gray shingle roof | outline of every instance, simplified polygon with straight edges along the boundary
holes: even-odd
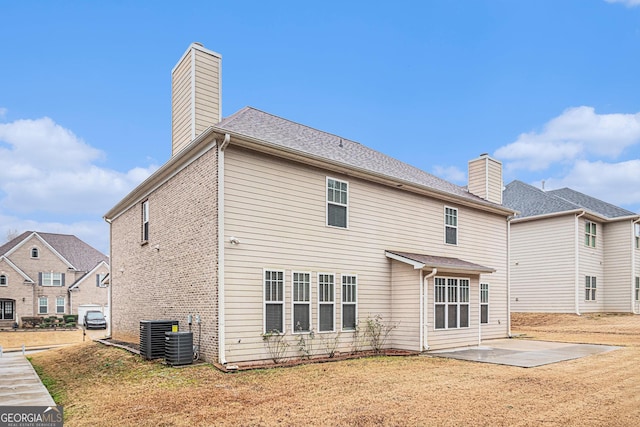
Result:
[[[520,212],[519,217],[525,217],[570,211],[579,209],[583,209],[610,219],[620,217],[637,215],[635,213],[567,188],[556,190],[544,191],[521,181],[515,180],[506,186],[503,192],[503,205]]]
[[[445,180],[353,141],[290,121],[256,109],[251,107],[246,107],[221,121],[216,127],[244,135],[270,143],[316,156],[346,165],[424,186],[474,201],[498,206],[468,192],[464,187],[458,186]]]
[[[456,258],[413,253],[387,250],[386,252],[423,264],[427,267],[432,268],[462,270],[473,272],[494,272],[495,269]]]
[[[11,240],[0,247],[0,256],[4,255],[20,244],[34,233],[38,235],[52,247],[74,267],[77,271],[89,271],[103,261],[109,265],[109,258],[94,248],[73,235],[26,231],[17,237]]]

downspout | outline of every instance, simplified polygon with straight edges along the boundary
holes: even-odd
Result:
[[[638,223],[640,223],[640,218],[632,222],[632,228],[631,251],[631,306],[631,313],[638,314],[637,306],[637,302],[635,300],[635,288],[636,266],[636,257],[635,236],[635,228]]]
[[[110,339],[112,336],[112,324],[113,320],[112,311],[112,291],[111,289],[114,277],[111,270],[113,259],[112,246],[111,242],[113,242],[112,229],[112,220],[105,217],[105,221],[109,224],[110,232],[110,246],[109,269],[109,284],[107,289],[108,297],[108,301],[109,311],[107,321],[107,335]],[[78,321],[79,324],[79,318]]]
[[[510,248],[510,226],[511,222],[515,217],[510,215],[507,219],[507,267],[506,271],[507,289],[507,313],[508,337],[512,339],[511,322],[511,307],[510,284],[510,267],[511,263]]]
[[[423,277],[422,285],[421,290],[422,290],[421,303],[422,322],[421,323],[422,335],[421,333],[423,344],[422,342],[422,347],[423,351],[429,350],[428,339],[428,324],[427,319],[428,315],[428,311],[426,308],[427,304],[428,286],[428,280],[436,275],[438,270],[434,267],[432,271],[428,274]]]
[[[225,333],[225,307],[224,256],[225,243],[224,238],[224,177],[224,151],[229,144],[230,140],[230,134],[225,134],[224,139],[218,146],[218,165],[217,169],[218,175],[217,203],[218,213],[218,222],[217,226],[218,230],[218,350],[219,348],[218,360],[220,364],[226,364]]]
[[[580,259],[579,252],[580,248],[579,243],[579,223],[578,219],[584,215],[585,215],[586,211],[582,211],[580,214],[576,215],[575,220],[575,312],[577,315],[581,315],[580,310],[579,300],[580,290],[580,280],[579,275]]]

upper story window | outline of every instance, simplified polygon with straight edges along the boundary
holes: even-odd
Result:
[[[3,275],[0,275],[0,286],[7,286],[8,284],[8,279],[6,275],[5,274],[1,274]]]
[[[39,252],[38,248],[35,247],[31,249],[31,258],[39,258]]]
[[[329,178],[327,178],[327,225],[342,228],[347,228],[348,219],[348,184],[347,182]]]
[[[444,221],[445,223],[445,243],[448,244],[457,245],[458,233],[458,210],[455,208],[445,207]]]
[[[595,248],[596,246],[596,223],[590,221],[586,221],[585,224],[585,245],[591,247]]]
[[[64,286],[64,273],[43,272],[40,276],[40,285],[45,286]]]
[[[634,224],[634,229],[635,243],[635,247],[636,249],[640,249],[640,224]]]
[[[99,287],[106,287],[106,285],[102,283],[102,282],[106,276],[106,274],[102,273],[98,274],[96,274],[96,286]]]
[[[635,290],[634,294],[635,298],[635,301],[640,301],[640,277],[635,277]]]
[[[148,242],[149,238],[149,201],[147,200],[142,203],[142,241],[144,242]]]

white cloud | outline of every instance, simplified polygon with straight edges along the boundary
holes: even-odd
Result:
[[[6,108],[0,107],[0,119],[4,118],[6,115],[8,111],[8,109]]]
[[[436,165],[433,169],[433,174],[441,178],[452,182],[461,183],[466,183],[466,173],[454,166],[445,167]]]
[[[637,206],[640,201],[640,158],[617,163],[608,163],[601,161],[590,162],[585,160],[577,161],[567,175],[559,179],[552,178],[545,181],[545,188],[549,190],[566,187],[618,206]]]
[[[608,3],[620,3],[626,5],[627,7],[631,7],[640,6],[640,0],[604,0]]]
[[[35,120],[18,120],[0,125],[0,216],[11,217],[18,226],[2,223],[2,228],[15,229],[21,232],[27,229],[49,232],[66,232],[80,236],[80,232],[91,233],[90,229],[95,229],[95,221],[102,223],[101,216],[128,192],[153,172],[158,167],[137,168],[124,172],[101,167],[96,163],[104,157],[103,152],[85,143],[73,133],[46,117]],[[46,219],[32,224],[28,220],[24,225],[16,217],[16,213],[37,215]],[[108,230],[105,226],[101,231],[105,234],[104,238],[108,239]],[[64,217],[70,218],[70,224],[65,224]]]
[[[554,163],[560,163],[572,161],[589,154],[614,158],[620,155],[624,149],[640,142],[640,113],[632,114],[596,114],[593,107],[582,106],[565,110],[562,114],[546,123],[541,132],[533,132],[521,134],[515,142],[499,148],[495,153],[496,157],[504,161],[508,170],[524,169],[531,170],[542,170],[548,168]]]

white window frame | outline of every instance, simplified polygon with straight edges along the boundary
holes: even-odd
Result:
[[[444,206],[444,244],[458,246],[459,236],[458,228],[459,220],[459,209],[448,206]],[[455,230],[455,243],[447,242],[447,230],[449,229]],[[455,221],[451,221],[452,218]]]
[[[106,273],[100,273],[96,274],[97,278],[96,279],[97,283],[97,287],[102,288],[106,288],[107,286],[107,285],[102,283],[102,282],[106,276]]]
[[[586,275],[585,278],[585,301],[597,301],[597,281],[596,276],[590,276]]]
[[[39,259],[39,249],[36,247],[32,247],[30,251],[30,258],[35,259]]]
[[[62,296],[58,296],[57,298],[56,296],[56,314],[63,314],[65,313],[66,303],[66,298]],[[62,300],[62,305],[60,305],[60,300]],[[62,309],[62,311],[60,311],[60,306]]]
[[[347,181],[327,176],[325,184],[326,206],[326,219],[325,224],[329,227],[341,229],[348,229],[349,227],[349,182]],[[329,206],[331,205],[339,206],[345,208],[345,226],[337,225],[333,225],[329,223],[330,216],[329,213]],[[330,191],[329,184],[331,180],[337,183],[343,184],[346,186],[346,190],[338,189],[332,189],[333,192],[337,191],[341,193],[345,193],[346,202],[343,203],[342,201],[330,200]]]
[[[480,314],[479,316],[481,324],[490,324],[490,312],[489,308],[490,288],[489,283],[481,282],[480,285]],[[482,323],[482,310],[486,305],[486,321]]]
[[[62,277],[62,273],[50,272],[42,272],[42,286],[53,287],[62,287],[63,285]],[[55,284],[57,282],[60,284]]]
[[[317,324],[319,333],[330,332],[335,332],[336,328],[335,314],[336,306],[335,308],[336,284],[336,277],[335,273],[321,272],[317,272],[317,313],[318,319]],[[321,315],[322,307],[326,305],[331,305],[332,309],[332,317],[331,315],[332,323],[332,330],[322,330]],[[326,292],[321,288],[325,285],[324,276],[331,277],[332,281],[325,284],[332,284],[332,292]],[[325,300],[323,299],[330,296],[331,300]]]
[[[38,299],[38,314],[48,314],[48,297],[44,296],[40,296]],[[43,310],[43,306],[45,310],[44,312]],[[42,304],[44,301],[44,305]]]
[[[312,285],[311,281],[312,273],[307,271],[293,271],[291,277],[291,319],[292,333],[297,334],[301,334],[310,333],[313,329],[313,323],[311,306],[312,302]],[[295,306],[299,306],[301,305],[306,305],[308,310],[309,327],[308,330],[299,330],[296,324],[295,313]],[[300,298],[300,288],[296,293],[296,287],[302,286],[304,290],[305,281],[300,279],[300,275],[304,275],[307,279],[306,284],[306,291],[307,295],[303,295],[303,299]]]
[[[471,307],[470,300],[471,282],[469,278],[435,276],[434,281],[433,325],[435,330],[460,329],[466,329],[471,327]],[[441,327],[437,327],[437,306],[444,306],[444,325]],[[449,326],[449,310],[454,307],[456,311],[456,326]],[[461,307],[467,307],[467,325],[461,327]],[[455,282],[455,293],[451,294],[452,288],[451,284]],[[462,300],[466,298],[466,302]]]
[[[640,277],[636,276],[635,279],[635,288],[634,297],[635,301],[640,301]]]
[[[142,243],[145,243],[149,241],[149,224],[150,218],[149,201],[148,199],[142,202],[142,224],[141,231]]]
[[[585,219],[585,246],[593,248],[596,248],[597,224],[596,223]]]
[[[265,334],[275,333],[275,329],[267,330],[267,305],[281,305],[282,315],[279,334],[285,334],[285,319],[286,315],[285,310],[285,271],[277,269],[263,269],[263,279],[262,283],[263,291],[263,330]],[[271,295],[267,295],[267,279],[268,273],[275,273],[280,275],[280,278],[273,279],[269,278],[270,282],[274,282],[281,281],[281,300],[270,298],[274,296],[273,291],[271,291]],[[278,291],[275,295],[277,297]]]
[[[0,274],[0,286],[8,286],[8,276],[5,274]]]
[[[341,276],[341,330],[349,332],[356,330],[358,323],[358,276],[355,274],[346,274]],[[345,310],[345,306],[354,306],[354,327],[349,327],[345,328],[345,321],[344,316]],[[352,295],[345,291],[345,287],[353,288]],[[345,283],[345,280],[350,280],[352,283]]]

